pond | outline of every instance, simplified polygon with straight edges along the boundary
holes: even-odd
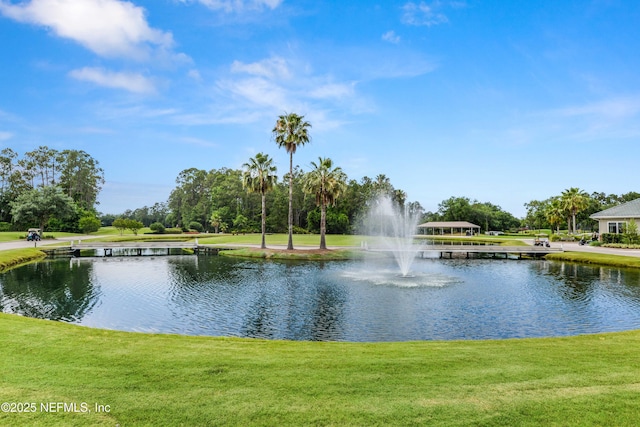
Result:
[[[482,339],[557,336],[625,330],[640,328],[640,271],[545,261],[437,259],[419,259],[414,262],[410,278],[398,277],[392,260],[336,262],[287,262],[239,259],[220,256],[153,256],[134,257],[51,259],[10,270],[0,275],[0,311],[94,327],[130,331],[297,340],[346,341],[384,341]]]

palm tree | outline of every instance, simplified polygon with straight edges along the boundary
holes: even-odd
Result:
[[[546,219],[552,226],[555,225],[557,234],[559,231],[559,225],[565,218],[565,210],[562,205],[560,199],[554,198],[551,202],[545,209],[544,214]]]
[[[576,214],[588,207],[589,201],[589,197],[587,193],[577,188],[571,188],[562,192],[561,199],[561,203],[571,216],[573,222],[572,231],[570,223],[570,232],[574,233],[577,231],[576,226]]]
[[[321,209],[320,234],[320,250],[327,249],[325,236],[326,232],[326,209],[327,205],[334,205],[337,198],[341,196],[346,190],[346,183],[347,177],[340,167],[333,168],[332,159],[319,157],[318,163],[312,162],[311,164],[314,169],[305,176],[304,191],[310,194],[315,194],[316,198],[316,203]]]
[[[213,211],[209,221],[211,225],[212,227],[213,225],[215,234],[218,234],[220,227],[222,223],[222,217],[219,211]]]
[[[310,138],[308,130],[311,126],[310,122],[304,121],[304,116],[300,116],[292,112],[291,114],[279,116],[275,126],[272,131],[272,134],[279,147],[284,147],[290,156],[289,189],[288,231],[289,233],[287,250],[293,250],[293,242],[292,238],[293,230],[293,208],[292,204],[293,196],[293,155],[298,147],[310,142]]]
[[[402,190],[398,189],[393,191],[393,198],[395,202],[401,210],[404,210],[407,197],[407,193]]]
[[[273,164],[273,160],[267,155],[259,152],[255,157],[250,159],[249,162],[242,165],[245,169],[243,176],[243,185],[249,192],[260,193],[262,210],[261,215],[261,248],[265,250],[266,246],[265,238],[266,232],[266,193],[272,189],[277,182],[277,177],[275,174],[277,170]]]
[[[391,195],[393,192],[393,187],[391,184],[390,180],[385,174],[380,174],[375,177],[375,181],[373,183],[373,187],[377,198],[383,195]]]

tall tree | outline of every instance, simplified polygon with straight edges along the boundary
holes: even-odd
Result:
[[[346,185],[347,177],[340,167],[333,168],[333,161],[329,158],[325,158],[319,157],[318,163],[312,162],[313,170],[306,175],[305,180],[304,188],[307,193],[315,194],[316,203],[321,209],[320,232],[320,249],[326,249],[326,206],[335,204],[335,200],[345,192],[347,187]]]
[[[563,206],[571,216],[572,220],[572,227],[569,231],[573,233],[577,232],[576,221],[576,214],[586,208],[589,204],[589,195],[581,189],[572,187],[562,192],[561,198],[561,202]]]
[[[31,169],[28,173],[35,178],[35,177],[39,177],[39,182],[41,186],[56,185],[56,174],[60,168],[59,161],[61,160],[61,156],[59,152],[46,146],[41,146],[37,149],[29,152],[26,152],[24,157],[25,163],[23,163]]]
[[[546,212],[552,200],[548,199],[543,201],[533,200],[524,204],[524,205],[527,210],[527,214],[525,220],[526,225],[533,229],[539,229],[546,228],[549,222],[546,216]]]
[[[198,222],[204,225],[208,220],[211,202],[211,188],[209,181],[210,175],[207,171],[195,168],[190,168],[181,171],[176,179],[178,187],[171,192],[169,199],[169,204],[176,215],[180,225],[185,228],[192,222]]]
[[[94,210],[97,203],[97,197],[105,181],[103,169],[99,167],[99,162],[82,150],[65,150],[61,152],[60,162],[60,187],[77,203],[80,208],[87,210]]]
[[[273,164],[273,160],[267,155],[259,152],[255,157],[250,159],[249,162],[242,165],[245,169],[243,176],[243,186],[250,192],[259,193],[261,196],[261,248],[265,250],[266,246],[265,235],[266,237],[266,193],[272,189],[277,183],[277,178],[276,173],[277,169]]]
[[[5,148],[0,153],[0,221],[10,221],[11,201],[13,201],[20,192],[21,187],[24,187],[23,175],[21,174],[14,161],[19,155],[10,148]]]
[[[271,132],[279,148],[284,147],[290,156],[289,193],[288,233],[289,233],[287,249],[293,250],[293,238],[292,240],[293,229],[293,157],[298,147],[310,142],[309,129],[312,125],[304,120],[304,116],[300,116],[293,113],[279,116],[275,126]]]
[[[51,218],[64,219],[73,215],[76,213],[76,207],[72,198],[64,194],[60,187],[49,186],[36,188],[20,194],[12,204],[12,214],[14,222],[25,224],[32,222],[37,223],[42,231]]]
[[[450,198],[441,202],[438,206],[438,212],[441,216],[441,221],[471,221],[472,211],[471,200],[466,197],[450,197]]]

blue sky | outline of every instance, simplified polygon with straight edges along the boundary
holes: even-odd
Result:
[[[166,200],[181,169],[238,168],[259,151],[274,157],[280,177],[288,170],[288,155],[273,142],[270,132],[279,114],[294,112],[305,116],[312,125],[312,142],[298,150],[293,161],[307,171],[318,156],[331,157],[353,180],[383,174],[427,210],[436,211],[439,202],[456,195],[496,204],[519,217],[526,215],[523,203],[556,195],[570,187],[615,194],[639,191],[637,174],[640,153],[640,2],[633,0],[551,0],[529,1],[476,0],[432,1],[140,0],[0,0],[0,148],[9,147],[22,154],[44,144],[54,149],[83,149],[99,161],[106,178],[98,210],[112,214]]]

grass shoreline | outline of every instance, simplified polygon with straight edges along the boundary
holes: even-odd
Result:
[[[440,341],[377,343],[303,342],[147,334],[92,329],[63,323],[0,314],[0,368],[3,373],[0,402],[35,403],[36,412],[0,412],[0,425],[168,425],[423,425],[464,426],[559,425],[568,426],[603,425],[632,426],[640,422],[640,372],[637,368],[637,350],[640,345],[640,331],[567,337],[486,341]],[[41,403],[87,404],[90,412],[70,411],[44,412]],[[96,404],[108,407],[110,411],[95,411]]]
[[[22,249],[15,249],[3,251],[0,251],[0,273],[8,269],[12,268],[31,262],[46,258],[46,253],[39,249],[33,248],[26,248]]]
[[[640,257],[627,256],[621,255],[610,255],[610,254],[564,251],[566,252],[549,254],[544,257],[546,260],[555,261],[560,261],[605,266],[623,268],[640,268]]]

